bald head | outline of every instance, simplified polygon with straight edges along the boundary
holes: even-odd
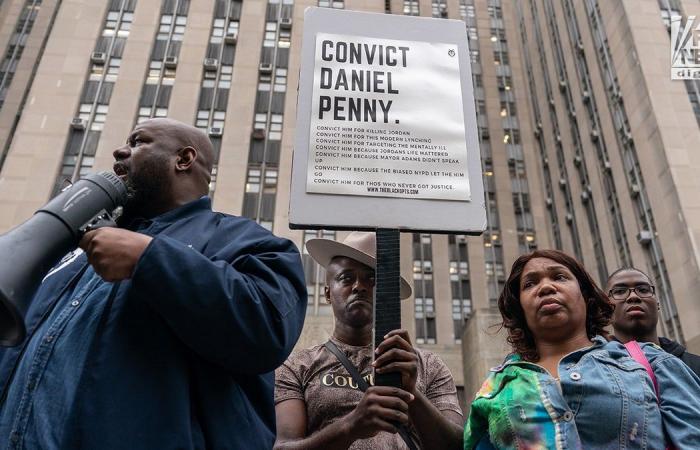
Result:
[[[114,170],[127,184],[130,194],[130,198],[125,213],[147,217],[156,215],[197,199],[209,193],[209,186],[214,158],[214,150],[211,142],[206,134],[197,128],[172,119],[158,118],[144,121],[138,124],[129,135],[124,146],[117,148],[114,152],[115,161]]]
[[[200,186],[200,195],[204,195],[208,193],[211,179],[211,173],[214,161],[214,151],[213,146],[208,136],[202,130],[188,124],[169,118],[155,118],[143,122],[135,128],[146,127],[158,135],[159,139],[174,152],[180,152],[189,148],[195,150],[194,160],[187,174],[195,178],[195,182]]]
[[[172,138],[174,145],[179,148],[188,147],[194,148],[197,152],[197,162],[207,173],[211,172],[213,166],[214,152],[213,146],[208,136],[200,129],[190,125],[173,119],[165,118],[155,118],[144,122],[141,124],[153,124],[156,128],[160,130],[168,137]]]

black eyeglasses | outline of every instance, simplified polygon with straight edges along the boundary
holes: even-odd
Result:
[[[634,291],[639,298],[649,298],[653,296],[655,292],[655,287],[651,285],[646,284],[642,284],[634,287],[615,287],[609,291],[609,296],[616,300],[625,300],[628,298],[630,291]]]

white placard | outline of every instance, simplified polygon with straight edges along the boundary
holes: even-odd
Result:
[[[451,200],[470,200],[469,180],[466,168],[467,154],[457,45],[449,43],[376,39],[359,36],[318,33],[316,37],[314,74],[306,192],[312,193]]]
[[[392,228],[416,232],[443,232],[477,234],[485,229],[486,217],[476,116],[466,29],[463,21],[308,7],[305,11],[290,195],[289,217],[290,227],[360,230]]]

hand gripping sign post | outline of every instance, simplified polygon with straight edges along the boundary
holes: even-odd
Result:
[[[291,228],[377,231],[377,277],[375,301],[375,347],[387,332],[400,326],[399,279],[399,231],[480,234],[487,226],[466,29],[461,21],[366,13],[309,7],[305,12],[289,217]],[[376,377],[377,384],[401,384],[391,373],[388,378]]]

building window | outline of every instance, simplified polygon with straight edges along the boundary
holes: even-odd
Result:
[[[485,265],[485,271],[487,278],[487,283],[489,303],[490,307],[497,308],[497,301],[504,284],[505,276],[505,272],[503,262],[503,255],[500,237],[499,233],[493,232],[483,234],[484,245]]]
[[[487,229],[485,235],[490,237],[485,245],[485,268],[488,275],[489,297],[489,306],[495,308],[499,289],[502,283],[498,278],[498,273],[502,272],[503,260],[499,240],[494,246],[490,236],[500,237],[498,208],[495,185],[495,179],[485,98],[478,45],[478,35],[475,19],[476,13],[473,0],[460,0],[460,13],[467,26],[470,41],[477,45],[470,46],[470,58],[477,101],[477,117],[479,125],[479,135],[486,209],[487,215]],[[515,116],[515,100],[511,90],[512,83],[508,71],[509,62],[502,21],[500,2],[489,0],[488,13],[491,18],[491,32],[495,62],[499,65],[497,81],[498,92],[503,102],[513,102],[505,107],[513,106],[513,110],[508,117]],[[460,272],[468,270],[466,254],[466,241],[464,241],[464,257],[458,260],[451,252],[450,269],[451,273],[453,322],[455,341],[461,339],[463,325],[471,310],[471,296],[468,275]],[[507,147],[519,144],[519,130],[512,126],[504,131],[504,141]],[[458,240],[453,244],[450,236],[450,249],[454,244],[458,250],[461,246]]]
[[[502,13],[502,9],[500,5],[490,5],[487,7],[487,11],[490,18],[502,19],[503,17]]]
[[[662,21],[669,31],[670,33],[671,23],[671,18],[675,16],[683,16],[680,3],[678,0],[658,0],[658,4],[660,9]]]
[[[435,310],[433,287],[432,242],[432,238],[430,234],[421,234],[415,233],[413,236],[413,256],[414,260],[413,267],[415,308],[416,336],[416,342],[420,344],[428,343],[432,344],[436,343]]]
[[[7,48],[4,57],[0,66],[0,109],[6,99],[10,84],[13,80],[16,69],[39,11],[41,1],[37,0],[27,0],[20,14]]]
[[[199,103],[194,122],[195,126],[204,130],[208,133],[215,150],[212,178],[209,188],[209,195],[213,197],[216,191],[216,183],[223,136],[225,129],[225,123],[235,55],[242,4],[242,0],[215,0],[214,13],[207,47],[202,69],[202,80],[199,93]],[[175,18],[173,33],[177,33],[186,22]],[[183,15],[180,8],[177,15]]]
[[[189,0],[171,0],[163,3],[160,13],[159,26],[151,53],[146,80],[142,90],[136,122],[140,123],[152,118],[167,117],[171,90],[175,79],[181,42],[186,28],[189,5]]]
[[[466,236],[462,235],[448,235],[449,264],[449,269],[452,304],[452,313],[454,336],[454,341],[457,343],[461,342],[461,338],[465,321],[468,319],[472,311],[467,244]]]
[[[285,0],[280,5],[278,0],[268,0],[267,11],[267,20],[265,24],[263,45],[259,62],[259,76],[248,161],[248,166],[258,168],[265,173],[269,181],[263,193],[247,195],[244,200],[243,215],[271,228],[273,224],[276,195],[277,176],[279,165],[284,118],[283,114],[288,71],[293,11],[293,1]]]
[[[432,17],[437,18],[447,18],[448,12],[446,0],[432,0],[431,5],[431,11]]]
[[[345,7],[344,2],[344,0],[318,0],[318,6],[321,7],[333,8],[338,9],[342,9]]]
[[[415,297],[415,313],[416,335],[416,343],[421,344],[436,344],[436,331],[435,316],[434,299],[430,297]]]
[[[494,52],[494,64],[499,65],[508,65],[509,63],[509,59],[507,51],[496,51],[498,52]]]
[[[96,43],[91,57],[92,63],[82,91],[80,105],[70,125],[71,129],[62,164],[55,182],[53,194],[58,194],[67,182],[72,182],[86,175],[94,166],[94,157],[103,127],[107,118],[112,91],[118,75],[123,51],[133,18],[135,0],[112,0],[103,23],[102,32]]]
[[[416,16],[420,15],[419,6],[419,1],[417,0],[404,0],[403,14],[405,15],[409,15]]]
[[[307,315],[313,315],[328,316],[332,315],[332,309],[330,304],[325,300],[326,273],[324,268],[317,264],[309,254],[306,248],[306,244],[310,239],[320,238],[334,240],[336,239],[336,232],[327,230],[304,230],[304,242],[302,246],[302,259],[307,286],[308,296]]]

